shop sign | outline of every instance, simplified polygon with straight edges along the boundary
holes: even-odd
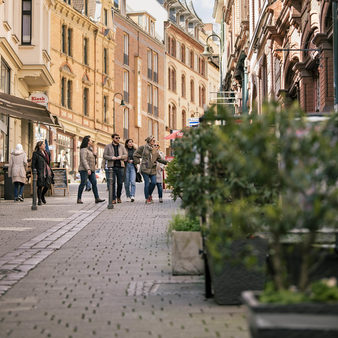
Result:
[[[48,96],[45,94],[41,92],[36,92],[38,93],[34,93],[29,96],[29,100],[31,101],[47,107],[48,103]]]

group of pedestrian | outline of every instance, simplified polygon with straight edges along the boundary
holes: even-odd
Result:
[[[112,143],[105,146],[103,156],[106,173],[108,173],[108,169],[112,167],[113,177],[113,204],[121,203],[121,196],[124,181],[126,196],[131,202],[135,202],[136,182],[136,178],[140,171],[144,181],[144,188],[145,204],[153,203],[152,193],[157,185],[159,198],[159,202],[163,204],[163,173],[164,167],[167,163],[164,154],[160,150],[160,145],[152,135],[146,138],[146,144],[136,149],[132,139],[127,139],[124,145],[120,143],[120,137],[115,132],[112,136]],[[95,172],[97,160],[97,156],[93,149],[93,142],[89,135],[84,137],[80,146],[80,157],[79,170],[81,182],[78,188],[77,199],[77,204],[83,204],[82,198],[82,194],[86,186],[88,191],[87,181],[91,183],[91,188],[95,198],[95,203],[100,203],[106,201],[99,197]],[[36,169],[37,173],[37,185],[38,205],[46,204],[45,194],[54,182],[53,177],[53,172],[50,165],[50,153],[46,148],[45,141],[38,141],[33,152],[31,166],[32,170]],[[15,149],[11,154],[8,174],[14,184],[14,201],[24,201],[23,191],[26,180],[27,156],[23,149],[22,145],[18,144]]]

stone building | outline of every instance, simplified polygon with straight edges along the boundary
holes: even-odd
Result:
[[[116,0],[114,10],[114,22],[116,29],[116,44],[120,47],[116,49],[114,61],[115,65],[115,78],[114,85],[116,98],[115,105],[116,131],[123,139],[132,138],[137,145],[143,145],[147,136],[152,135],[160,142],[162,149],[164,148],[165,104],[165,50],[163,42],[163,17],[167,14],[162,6],[155,0],[147,0],[147,6],[141,1],[120,1]],[[121,98],[125,105],[121,107]]]
[[[64,130],[51,129],[49,137],[52,148],[52,159],[76,173],[78,165],[79,148],[82,138],[88,134],[94,139],[100,166],[105,145],[111,142],[111,135],[113,131],[112,120],[112,113],[114,86],[114,73],[115,31],[110,0],[104,0],[100,2],[93,0],[55,0],[52,7],[51,20],[53,29],[50,39],[52,64],[51,65],[51,73],[56,83],[49,89],[49,107],[52,113],[57,116]]]
[[[223,23],[226,34],[224,47],[228,51],[226,69],[225,86],[229,89],[246,93],[249,111],[256,103],[259,114],[264,100],[279,100],[286,103],[297,100],[305,112],[328,112],[333,110],[334,99],[333,76],[333,37],[332,2],[315,0],[307,1],[296,0],[254,1],[241,0],[237,1],[221,1],[215,0],[214,14],[218,22]],[[240,107],[242,103],[238,99],[236,104]],[[248,81],[239,81],[239,78],[244,79]]]
[[[0,92],[11,95],[7,97],[10,104],[17,97],[27,99],[34,93],[44,95],[53,83],[53,79],[50,70],[50,45],[49,43],[51,0],[38,0],[34,1],[30,0],[18,0],[4,1],[0,0],[0,53],[1,71]],[[0,119],[0,163],[8,162],[10,153],[15,147],[16,143],[21,143],[29,158],[32,152],[35,138],[40,129],[36,122],[40,122],[39,118],[34,118],[28,115],[20,117],[16,115],[15,108],[10,116],[16,116],[20,118],[9,117],[3,109],[5,103],[1,100]],[[48,119],[51,125],[54,122],[50,119]]]

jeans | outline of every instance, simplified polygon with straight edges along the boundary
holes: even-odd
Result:
[[[14,182],[14,199],[17,199],[18,197],[19,196],[23,196],[24,183],[20,182]]]
[[[123,167],[113,167],[113,200],[116,200],[116,196],[117,198],[121,198],[122,189],[123,185],[123,181],[124,169]],[[117,191],[116,188],[116,183],[117,185]]]
[[[86,170],[81,170],[80,172],[81,182],[78,189],[78,200],[81,200],[82,194],[84,189],[86,185],[87,180],[89,180],[92,186],[92,189],[95,199],[97,199],[99,198],[97,186],[96,176],[95,171],[93,173],[93,170],[89,176],[88,173]]]
[[[151,196],[156,185],[156,175],[149,175],[142,172],[141,174],[142,174],[144,181],[144,191],[145,199],[148,199],[150,195]]]
[[[163,183],[156,183],[157,188],[158,192],[158,195],[161,200],[163,196]]]
[[[136,172],[135,167],[133,163],[127,163],[126,167],[125,178],[125,189],[127,197],[135,196],[136,184]]]

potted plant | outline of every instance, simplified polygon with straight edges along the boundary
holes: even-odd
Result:
[[[252,337],[276,338],[281,337],[338,337],[337,317],[338,313],[338,290],[334,279],[315,280],[322,277],[329,278],[331,273],[337,273],[338,260],[321,276],[317,272],[327,254],[318,241],[323,230],[330,233],[329,239],[331,246],[335,239],[334,233],[338,223],[337,213],[338,201],[338,116],[334,113],[326,122],[319,124],[310,124],[296,106],[283,110],[276,104],[265,105],[263,115],[244,118],[238,128],[231,133],[232,143],[225,142],[233,154],[232,158],[225,155],[230,176],[239,179],[237,183],[248,188],[226,205],[217,204],[212,221],[216,229],[220,226],[219,217],[227,220],[229,227],[224,229],[232,234],[245,234],[254,231],[265,234],[270,240],[269,250],[271,278],[263,293],[251,292],[243,292],[243,299],[249,308],[249,324]],[[219,248],[215,243],[220,240],[215,233],[210,248]],[[220,135],[226,142],[230,135]]]
[[[183,215],[177,214],[173,218],[169,226],[169,233],[171,237],[172,256],[172,271],[173,275],[199,275],[204,273],[203,261],[201,256],[202,248],[202,239],[199,219],[195,218],[190,218]]]

